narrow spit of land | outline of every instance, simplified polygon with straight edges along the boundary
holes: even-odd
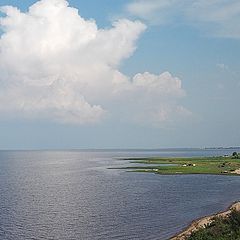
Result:
[[[121,168],[136,172],[143,172],[159,174],[166,174],[170,175],[183,174],[204,174],[227,175],[240,175],[240,159],[229,156],[219,156],[217,157],[198,157],[184,158],[180,157],[158,158],[159,157],[153,158],[129,158],[123,160],[129,160],[132,166],[125,167]]]

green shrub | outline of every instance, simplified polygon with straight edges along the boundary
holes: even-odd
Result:
[[[229,216],[224,218],[225,217],[215,217],[212,222],[205,227],[191,234],[191,236],[187,239],[190,240],[240,240],[240,212],[233,210]]]
[[[234,152],[232,154],[232,158],[235,159],[240,159],[240,153]]]

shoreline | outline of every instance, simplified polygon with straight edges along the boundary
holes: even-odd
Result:
[[[214,217],[224,217],[226,216],[234,209],[238,211],[240,211],[240,201],[238,201],[233,203],[224,211],[218,212],[218,213],[207,216],[194,220],[185,228],[183,230],[172,237],[171,236],[170,240],[184,240],[191,235],[192,232],[196,231],[201,228],[210,223]]]
[[[167,175],[190,174],[209,174],[216,175],[235,176],[233,175],[240,176],[240,161],[228,155],[221,156],[197,157],[157,157],[135,158],[123,158],[128,161],[129,165],[121,167],[119,168],[135,172],[141,172],[154,173],[162,175]]]

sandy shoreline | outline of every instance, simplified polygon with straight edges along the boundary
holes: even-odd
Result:
[[[235,209],[238,211],[240,211],[240,202],[235,202],[226,210],[222,212],[208,216],[195,220],[184,230],[181,232],[175,235],[174,237],[170,238],[170,240],[184,240],[191,235],[191,233],[195,231],[209,223],[211,223],[212,219],[217,216],[221,216],[223,217],[228,215],[231,211],[231,210]]]
[[[233,173],[240,174],[240,169],[238,169],[234,171],[235,172]]]

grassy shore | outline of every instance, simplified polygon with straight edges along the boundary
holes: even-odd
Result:
[[[181,158],[130,158],[124,160],[129,160],[133,165],[125,168],[132,171],[153,173],[160,174],[204,174],[227,175],[235,175],[240,174],[240,159],[236,159],[231,156],[221,156],[217,157],[203,157]]]

